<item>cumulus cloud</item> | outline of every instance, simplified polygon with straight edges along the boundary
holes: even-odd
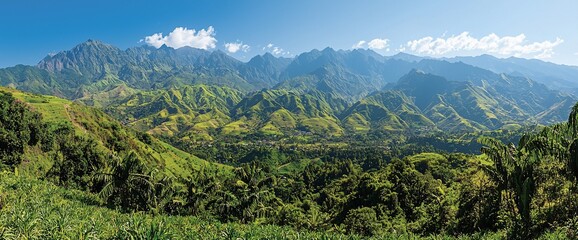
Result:
[[[284,55],[285,56],[289,56],[290,54],[290,52],[286,51],[283,49],[271,43],[268,44],[268,45],[262,48],[262,50],[271,52],[274,55],[280,56]]]
[[[430,36],[407,42],[406,46],[409,50],[420,54],[433,55],[442,55],[454,52],[463,51],[482,51],[490,53],[495,53],[500,55],[515,56],[530,56],[536,58],[550,58],[554,52],[554,48],[565,41],[557,37],[555,41],[547,41],[527,43],[525,34],[520,34],[516,36],[507,36],[501,37],[493,33],[478,39],[470,35],[469,32],[464,32],[458,35],[445,38],[434,38]]]
[[[249,51],[250,47],[249,45],[244,44],[241,42],[236,42],[234,43],[225,43],[224,45],[226,49],[229,53],[235,53],[239,51],[245,52]]]
[[[368,42],[364,40],[359,41],[359,42],[352,46],[352,48],[356,49],[361,48],[367,48],[375,50],[381,50],[386,49],[384,50],[389,51],[389,39],[383,38],[384,39],[377,38],[372,40]]]
[[[163,33],[157,33],[150,36],[146,36],[143,41],[148,44],[157,48],[161,47],[163,45],[177,49],[186,46],[203,49],[211,49],[216,47],[215,29],[210,25],[207,29],[202,29],[198,31],[194,29],[189,29],[182,27],[178,27],[176,28],[166,36],[163,36]]]
[[[388,42],[390,41],[387,39],[373,39],[368,43],[368,47],[371,49],[379,49],[377,50],[385,49],[389,46]]]

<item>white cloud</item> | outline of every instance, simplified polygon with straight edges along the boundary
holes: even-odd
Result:
[[[384,39],[377,38],[372,40],[368,42],[364,40],[362,40],[352,46],[353,49],[366,48],[372,49],[375,50],[381,50],[385,49],[385,51],[389,51],[389,39],[383,38]]]
[[[516,36],[507,36],[501,37],[493,33],[479,39],[472,37],[468,32],[464,32],[458,35],[445,38],[434,38],[429,36],[416,40],[409,41],[406,45],[409,50],[417,53],[429,55],[442,55],[454,52],[463,51],[480,51],[502,55],[513,56],[528,56],[536,58],[550,58],[554,52],[553,49],[565,41],[557,37],[555,41],[548,41],[527,43],[525,34],[520,34]]]
[[[376,49],[378,50],[385,49],[390,45],[388,44],[389,40],[387,39],[379,39],[377,38],[372,40],[368,43],[368,47],[371,49]]]
[[[239,51],[245,52],[249,51],[250,47],[250,46],[247,45],[242,43],[243,42],[236,42],[234,43],[228,43],[224,44],[224,45],[226,49],[229,53],[235,53]]]
[[[286,56],[290,56],[290,52],[286,51],[283,49],[274,45],[275,44],[270,43],[265,47],[263,47],[264,52],[265,51],[268,51],[272,53],[273,55],[282,56],[282,55]]]
[[[211,49],[216,47],[215,29],[210,25],[207,29],[202,29],[198,31],[194,29],[188,29],[183,27],[179,27],[175,28],[172,32],[165,36],[161,33],[157,33],[150,36],[145,37],[144,40],[147,44],[153,46],[157,48],[161,47],[163,44],[176,49],[186,46],[203,49]]]

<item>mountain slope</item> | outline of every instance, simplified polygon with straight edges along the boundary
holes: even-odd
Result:
[[[237,120],[225,126],[222,131],[227,134],[245,132],[251,132],[251,129],[257,129],[260,133],[281,135],[287,133],[295,133],[296,130],[328,135],[342,135],[342,130],[339,124],[339,120],[335,117],[336,113],[345,107],[345,103],[343,100],[332,98],[322,93],[304,94],[279,90],[265,90],[246,97],[233,108],[231,114]]]
[[[482,55],[474,57],[458,57],[446,59],[449,61],[454,62],[460,62],[487,69],[496,73],[504,73],[515,76],[530,78],[538,82],[549,86],[550,88],[570,92],[574,92],[578,87],[578,67],[572,66],[560,65],[535,59],[525,59],[513,57],[503,59],[494,57],[490,55]]]
[[[12,88],[17,88],[26,91],[43,94],[50,94],[60,96],[68,95],[71,92],[62,92],[62,88],[61,85],[66,84],[62,79],[47,71],[33,66],[17,65],[18,66],[0,69],[0,84],[3,86],[8,86]]]
[[[147,166],[158,168],[170,175],[183,176],[189,176],[192,170],[201,168],[220,169],[224,170],[228,168],[222,165],[210,163],[195,156],[182,151],[147,134],[139,133],[122,126],[119,122],[97,109],[84,106],[56,97],[32,94],[8,88],[0,88],[0,92],[10,94],[19,101],[23,102],[42,115],[43,121],[49,126],[65,129],[70,128],[73,133],[81,138],[93,139],[96,149],[104,156],[122,156],[133,153]],[[50,152],[43,153],[37,149],[32,148],[27,150],[26,158],[35,159],[39,161],[30,161],[20,167],[30,172],[41,171],[48,171],[53,164],[54,158],[50,156]],[[61,132],[57,137],[64,137]]]
[[[407,130],[411,128],[434,128],[435,124],[421,114],[420,110],[414,103],[414,101],[403,93],[398,91],[383,91],[371,95],[356,103],[351,107],[342,113],[342,120],[346,128],[351,132],[362,131],[371,129],[376,130],[393,130],[398,131]]]
[[[508,124],[540,124],[551,123],[564,119],[568,107],[577,97],[558,90],[551,90],[545,85],[523,76],[534,76],[531,68],[543,66],[546,72],[559,71],[566,73],[557,76],[566,79],[572,76],[573,67],[516,59],[503,60],[486,57],[464,58],[490,64],[488,70],[453,59],[440,59],[424,58],[402,53],[387,58],[369,50],[334,50],[330,48],[302,53],[293,59],[275,57],[270,54],[256,56],[246,63],[237,60],[218,50],[209,51],[187,47],[176,49],[165,46],[158,48],[143,46],[122,50],[99,41],[90,40],[71,49],[45,58],[35,67],[22,65],[0,70],[0,84],[39,93],[62,96],[87,105],[100,107],[131,127],[154,134],[193,140],[210,140],[217,136],[256,134],[282,135],[299,133],[330,135],[353,134],[376,130],[410,131],[420,129],[470,131],[499,128]],[[510,74],[500,74],[495,71],[513,68]]]
[[[460,76],[459,72],[450,74],[456,79],[470,79],[466,81],[451,81],[443,77],[427,73],[421,70],[412,70],[400,79],[397,83],[388,85],[387,90],[369,96],[356,103],[342,114],[342,120],[347,129],[382,129],[386,127],[400,130],[415,129],[419,127],[426,129],[437,128],[444,131],[456,131],[460,132],[492,129],[496,129],[511,123],[543,124],[548,123],[548,119],[561,120],[570,110],[570,103],[577,101],[572,97],[563,95],[546,89],[541,85],[524,78],[499,75],[488,72],[484,75],[472,75],[468,77]],[[436,62],[437,68],[428,68],[439,72],[439,65],[450,69],[460,65]],[[408,124],[408,115],[413,119],[416,123]],[[474,71],[464,71],[465,74],[472,74]],[[398,103],[389,107],[387,103]],[[378,122],[387,123],[379,126]],[[404,112],[396,111],[403,108]],[[423,59],[420,63],[425,64]]]
[[[292,59],[288,58],[277,58],[268,52],[263,55],[258,55],[254,57],[248,62],[239,69],[240,75],[249,82],[253,84],[258,88],[266,88],[274,86],[280,82],[280,75],[283,70],[291,63]]]
[[[230,121],[229,110],[241,100],[241,92],[230,88],[214,86],[200,85],[194,85],[165,90],[141,91],[118,100],[106,107],[106,111],[124,122],[133,128],[155,134],[167,136],[176,136],[188,139],[211,139],[209,132],[213,131]]]
[[[89,94],[111,89],[122,84],[126,85],[131,88],[147,90],[158,89],[163,89],[198,83],[233,87],[243,91],[249,91],[271,86],[275,81],[281,68],[287,64],[288,59],[279,59],[272,56],[264,56],[262,61],[255,60],[250,64],[243,63],[218,50],[211,52],[204,50],[187,47],[176,49],[163,46],[158,49],[146,46],[130,48],[125,51],[99,41],[89,40],[76,46],[70,50],[61,52],[55,55],[48,56],[38,63],[37,68],[44,70],[54,75],[62,84],[52,91],[73,99],[82,97]],[[17,83],[15,87],[20,87]]]

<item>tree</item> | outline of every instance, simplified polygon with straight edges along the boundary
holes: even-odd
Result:
[[[481,230],[495,230],[498,226],[498,217],[500,204],[501,194],[497,189],[496,182],[491,180],[484,171],[477,171],[469,175],[459,187],[459,194],[458,210],[456,218],[458,222],[456,231],[462,233],[472,233]]]
[[[154,193],[155,185],[150,175],[145,174],[145,168],[136,154],[132,151],[124,158],[113,158],[112,164],[104,167],[104,171],[97,174],[97,181],[103,182],[103,187],[99,194],[112,207],[119,207],[123,210],[148,210],[150,205],[149,203],[154,197]]]
[[[522,224],[516,224],[513,233],[522,238],[529,237],[531,233],[532,223],[531,214],[531,203],[536,187],[536,183],[534,175],[534,169],[540,162],[540,158],[546,147],[542,144],[544,140],[539,135],[525,135],[520,140],[518,146],[511,144],[506,145],[495,139],[491,138],[483,137],[479,140],[484,146],[481,151],[493,160],[493,165],[484,167],[487,172],[497,184],[497,190],[501,192],[505,191],[514,193],[512,197],[517,211],[513,211],[513,215],[518,215]]]
[[[361,207],[363,208],[354,209],[349,211],[345,219],[344,223],[348,231],[357,233],[366,236],[374,235],[381,228],[381,224],[378,221],[375,210],[371,208],[367,207]]]
[[[244,223],[252,222],[258,219],[264,220],[277,214],[277,207],[284,205],[281,200],[276,196],[273,189],[277,182],[275,177],[271,174],[266,175],[265,169],[262,169],[259,163],[252,163],[243,165],[235,170],[235,179],[233,193],[238,197],[239,203],[236,212],[236,216]]]
[[[62,137],[57,141],[59,146],[54,165],[49,172],[49,176],[54,176],[58,178],[58,184],[65,186],[69,186],[79,188],[85,190],[97,190],[98,186],[92,180],[93,176],[104,166],[105,162],[104,157],[104,153],[99,150],[97,142],[93,138],[80,136],[76,136],[71,133],[70,134]]]
[[[5,165],[12,168],[19,164],[22,160],[22,156],[26,146],[34,146],[45,137],[46,130],[46,126],[42,123],[42,119],[40,114],[31,110],[28,105],[18,100],[14,99],[10,93],[0,92],[0,166]]]

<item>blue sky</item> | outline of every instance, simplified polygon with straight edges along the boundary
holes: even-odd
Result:
[[[88,39],[97,39],[124,49],[145,44],[156,45],[165,44],[175,47],[187,45],[213,50],[220,49],[241,60],[247,60],[253,56],[268,51],[280,56],[290,56],[316,48],[321,49],[329,46],[336,49],[370,48],[384,55],[392,55],[400,51],[412,54],[439,57],[449,57],[459,55],[477,55],[487,53],[500,57],[518,56],[528,58],[537,58],[563,64],[578,65],[578,1],[542,1],[538,3],[527,1],[353,1],[305,0],[295,1],[203,1],[136,1],[102,0],[98,1],[68,0],[35,1],[21,0],[0,2],[0,68],[19,64],[35,64],[48,54],[69,49]]]

